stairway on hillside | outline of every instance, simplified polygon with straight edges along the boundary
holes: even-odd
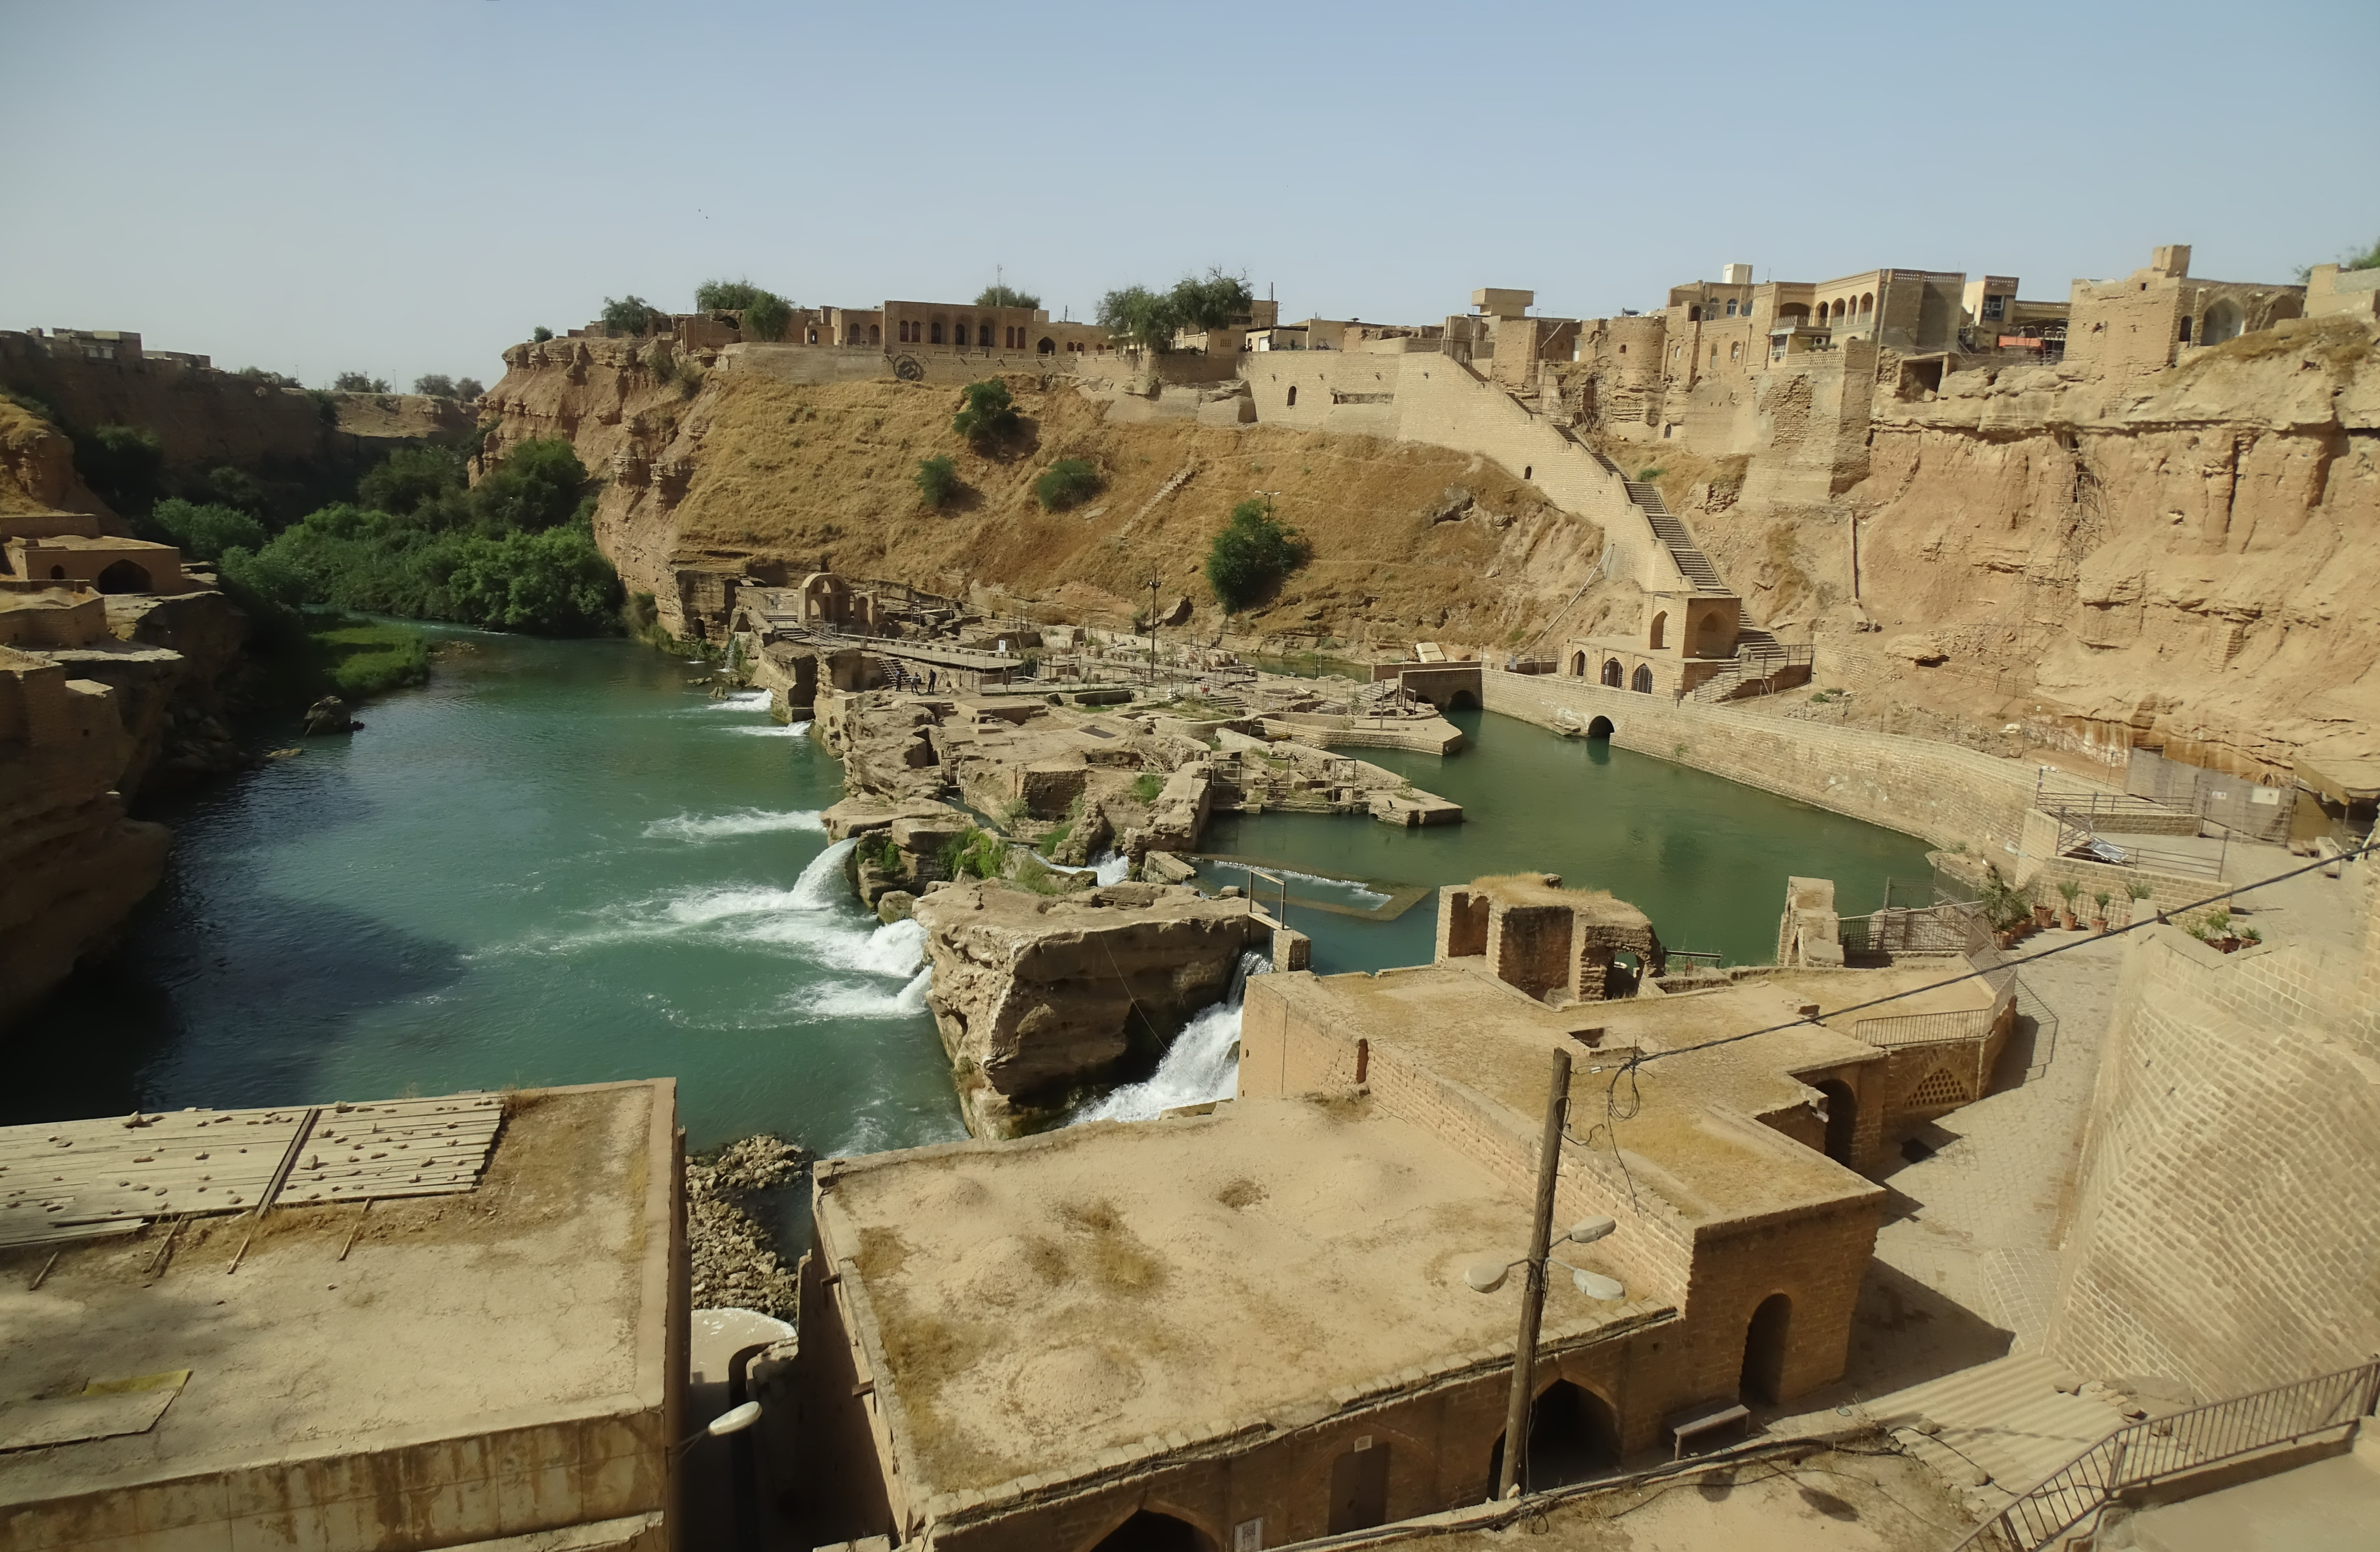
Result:
[[[2032,1488],[2125,1422],[2123,1415],[2105,1401],[2058,1390],[2060,1367],[2046,1356],[2020,1354],[1961,1371],[1864,1403],[1871,1415],[1905,1425],[1893,1428],[1894,1437],[1969,1499],[1969,1507],[1980,1515],[1998,1512],[2010,1499]],[[1911,1425],[1923,1418],[1937,1430],[1929,1434]]]
[[[1622,479],[1630,501],[1643,510],[1655,532],[1673,556],[1681,571],[1699,591],[1726,592],[1730,590],[1707,556],[1701,552],[1682,522],[1669,511],[1657,487],[1646,481]]]

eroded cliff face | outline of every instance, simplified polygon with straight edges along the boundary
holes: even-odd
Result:
[[[74,467],[72,442],[53,425],[11,401],[0,398],[0,518],[62,513],[98,515],[112,531],[128,532],[101,500],[86,487]]]
[[[820,569],[898,580],[951,596],[985,588],[1040,600],[1047,610],[1122,626],[1159,578],[1161,602],[1189,597],[1194,635],[1223,628],[1201,574],[1207,548],[1232,505],[1262,492],[1313,547],[1313,562],[1233,627],[1297,646],[1334,638],[1398,647],[1416,637],[1519,646],[1590,577],[1602,545],[1598,527],[1556,508],[1512,470],[1440,448],[1262,427],[1233,430],[1181,421],[1119,425],[1066,379],[1009,378],[1030,434],[1002,456],[980,456],[951,431],[954,390],[891,381],[807,385],[779,381],[726,355],[703,370],[701,358],[672,358],[657,371],[650,342],[570,340],[514,348],[489,402],[502,418],[490,451],[532,434],[570,436],[591,470],[613,476],[597,511],[597,539],[631,589],[654,593],[664,625],[684,635],[717,594],[715,578],[746,576],[778,583]],[[1044,513],[1031,482],[1062,456],[1088,460],[1103,478],[1099,492],[1074,511]],[[942,512],[924,508],[913,479],[920,458],[953,457],[964,491]]]
[[[170,836],[163,826],[128,819],[114,785],[131,745],[107,686],[69,676],[66,668],[38,657],[0,647],[0,1028],[26,1010],[81,964],[108,952],[126,916],[162,876]]]

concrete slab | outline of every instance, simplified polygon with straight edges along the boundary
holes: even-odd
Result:
[[[2380,1445],[2367,1437],[2351,1452],[2259,1481],[2143,1512],[2109,1530],[2101,1541],[2107,1548],[2134,1547],[2143,1552],[2369,1552],[2380,1544]]]

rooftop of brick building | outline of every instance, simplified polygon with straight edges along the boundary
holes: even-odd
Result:
[[[960,1144],[837,1163],[821,1170],[816,1214],[824,1245],[863,1291],[881,1336],[869,1362],[906,1423],[894,1436],[904,1475],[938,1492],[984,1490],[1022,1474],[1088,1467],[1103,1454],[1153,1455],[1258,1419],[1286,1420],[1343,1390],[1366,1390],[1413,1369],[1432,1375],[1509,1362],[1520,1279],[1483,1296],[1462,1282],[1470,1262],[1524,1255],[1531,1208],[1525,1195],[1438,1138],[1361,1100],[1238,1100],[1209,1115],[1078,1127],[1018,1143]],[[1548,1341],[1556,1346],[1659,1317],[1666,1308],[1644,1299],[1595,1302],[1557,1278],[1545,1315]],[[1591,1246],[1566,1258],[1597,1268]]]

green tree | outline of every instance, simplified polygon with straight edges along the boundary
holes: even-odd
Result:
[[[996,379],[970,383],[964,390],[964,406],[953,421],[953,430],[979,450],[988,449],[1012,440],[1022,430],[1022,422],[1014,406],[1012,396],[1005,383]]]
[[[482,530],[499,532],[511,528],[535,533],[568,521],[577,512],[589,479],[570,442],[560,439],[529,439],[511,446],[497,467],[471,490],[471,501]]]
[[[297,379],[251,365],[241,369],[232,374],[249,382],[263,386],[278,388],[295,388],[300,386]]]
[[[637,336],[649,333],[655,327],[660,315],[657,309],[642,298],[632,294],[621,298],[605,297],[600,318],[607,334]]]
[[[334,392],[370,394],[388,394],[394,391],[387,380],[375,378],[360,371],[344,370],[335,375],[332,385]]]
[[[914,480],[927,506],[939,509],[959,492],[961,485],[954,460],[946,455],[932,455],[920,460]]]
[[[1066,458],[1056,461],[1036,480],[1035,492],[1045,511],[1062,511],[1076,506],[1095,493],[1100,486],[1099,475],[1092,465],[1083,459]]]
[[[1235,612],[1258,600],[1308,558],[1307,549],[1292,528],[1276,521],[1261,500],[1248,500],[1232,508],[1223,530],[1212,540],[1205,571],[1215,596],[1227,611]]]
[[[159,501],[150,513],[150,522],[187,556],[208,561],[217,560],[235,547],[252,552],[261,550],[267,541],[263,527],[252,515],[229,506],[212,503],[195,503],[176,497]]]
[[[264,485],[253,476],[235,467],[224,465],[207,471],[199,482],[199,492],[216,504],[236,509],[261,519],[267,515],[270,503]]]
[[[1200,330],[1222,328],[1251,315],[1253,297],[1245,276],[1228,276],[1218,268],[1210,267],[1204,277],[1187,276],[1177,282],[1170,294],[1171,312],[1182,326]]]
[[[1135,285],[1106,293],[1100,301],[1096,321],[1111,335],[1148,349],[1161,351],[1170,348],[1178,321],[1172,298]]]
[[[363,475],[358,485],[358,501],[368,508],[402,516],[412,515],[426,505],[461,495],[468,482],[461,455],[451,448],[433,445],[397,449]]]
[[[1038,296],[1025,292],[1003,284],[996,284],[983,289],[976,298],[975,306],[989,308],[1012,308],[1037,309],[1041,307],[1041,299]]]
[[[444,374],[425,374],[416,379],[412,387],[412,393],[420,395],[452,399],[457,396],[456,383],[452,377]]]
[[[144,511],[158,492],[164,464],[162,445],[156,433],[145,428],[118,425],[103,425],[74,437],[76,467],[88,486],[120,511]]]
[[[756,298],[770,294],[747,280],[729,281],[713,279],[700,284],[695,291],[695,305],[698,310],[741,310],[749,307]]]
[[[742,309],[740,331],[746,338],[764,342],[781,341],[785,335],[792,317],[792,306],[786,299],[770,292],[759,289]]]
[[[542,343],[554,339],[554,333],[548,327],[541,324],[533,327],[530,336],[531,343]]]
[[[464,401],[473,401],[484,396],[485,386],[476,378],[466,376],[456,379],[455,386],[455,396]]]

